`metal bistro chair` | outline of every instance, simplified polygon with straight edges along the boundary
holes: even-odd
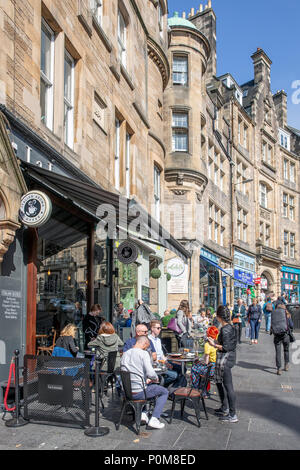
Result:
[[[104,409],[103,399],[103,395],[107,390],[107,389],[109,382],[110,382],[113,394],[113,385],[115,381],[116,383],[115,367],[118,351],[110,351],[108,354],[107,358],[103,358],[103,362],[101,364],[101,369],[105,363],[107,363],[107,371],[104,371],[100,370],[99,374],[100,376],[100,398],[102,409]]]
[[[118,423],[116,423],[116,430],[120,430],[119,429],[122,419],[127,404],[132,408],[134,412],[134,416],[136,427],[137,434],[139,435],[140,431],[141,420],[141,416],[143,408],[148,402],[150,406],[148,411],[151,412],[152,407],[155,402],[155,398],[147,398],[145,385],[144,378],[138,374],[132,372],[121,370],[120,372],[124,395],[121,411],[120,419]],[[131,381],[131,376],[135,376],[140,378],[143,385],[144,399],[140,399],[138,400],[134,399],[134,395],[132,394]]]
[[[176,402],[181,401],[181,418],[183,418],[185,403],[187,399],[191,400],[193,404],[198,424],[198,427],[201,427],[200,416],[200,401],[201,399],[206,418],[208,421],[208,416],[205,403],[203,396],[207,388],[208,382],[210,379],[210,373],[212,365],[213,364],[209,364],[205,376],[201,376],[199,383],[198,388],[187,387],[183,387],[178,389],[174,391],[173,400],[170,421],[170,425],[173,418]]]

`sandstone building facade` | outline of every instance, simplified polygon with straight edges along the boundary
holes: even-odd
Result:
[[[76,301],[85,314],[91,303],[102,303],[107,317],[111,317],[113,304],[121,299],[127,308],[134,308],[134,301],[140,297],[161,315],[166,307],[176,308],[181,298],[188,298],[195,312],[201,303],[215,307],[221,302],[232,302],[238,296],[245,295],[257,276],[263,279],[255,294],[279,294],[284,291],[299,299],[300,272],[299,229],[299,162],[300,133],[288,125],[285,92],[271,93],[270,84],[271,59],[259,48],[252,56],[254,68],[253,80],[239,85],[230,73],[217,78],[216,33],[216,17],[210,2],[182,17],[176,14],[168,20],[167,0],[83,0],[62,2],[58,0],[8,0],[0,5],[1,64],[0,75],[0,99],[2,115],[0,190],[0,255],[3,259],[0,281],[23,286],[20,308],[28,317],[17,326],[24,350],[35,342],[36,316],[44,324],[47,311],[72,313]],[[119,196],[123,197],[131,211],[140,205],[145,212],[143,222],[152,214],[159,230],[163,227],[174,236],[166,245],[160,238],[156,244],[149,234],[139,238],[133,226],[130,235],[139,250],[138,260],[128,266],[117,261],[116,252],[121,240],[108,245],[106,240],[98,240],[96,208],[99,201],[116,203]],[[18,217],[21,196],[29,189],[41,189],[52,197],[54,219],[44,228],[34,230],[21,227]],[[180,257],[186,264],[179,277],[168,282],[167,267],[169,260]],[[13,255],[20,257],[24,250],[23,265],[13,271]],[[160,275],[151,277],[153,270],[160,269]]]

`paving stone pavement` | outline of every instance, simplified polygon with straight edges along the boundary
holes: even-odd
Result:
[[[209,417],[208,422],[202,412],[201,429],[197,427],[193,409],[186,405],[184,420],[180,419],[180,405],[178,405],[171,426],[165,418],[166,427],[162,430],[152,430],[142,427],[140,436],[136,435],[130,416],[125,416],[118,432],[113,424],[118,421],[120,410],[120,402],[118,397],[109,395],[105,400],[105,409],[100,419],[100,425],[109,427],[109,434],[101,438],[90,438],[84,435],[84,430],[41,424],[30,424],[17,429],[7,428],[1,419],[0,424],[0,450],[8,449],[21,450],[76,450],[95,449],[102,450],[175,450],[255,450],[300,450],[300,334],[295,334],[297,342],[290,346],[290,370],[277,377],[275,365],[275,353],[272,336],[267,335],[262,328],[258,345],[251,345],[243,337],[243,343],[238,346],[237,363],[233,370],[233,378],[237,399],[237,411],[239,422],[232,424],[221,423],[214,415],[214,410],[220,406],[215,386],[212,387],[212,398],[206,401]],[[171,401],[167,401],[166,412],[171,409]]]

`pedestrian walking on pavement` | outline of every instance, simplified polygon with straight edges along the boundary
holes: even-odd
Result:
[[[265,319],[265,325],[267,334],[268,333],[270,332],[271,324],[271,314],[274,309],[275,311],[275,307],[270,297],[269,297],[263,307],[263,311]]]
[[[253,303],[249,306],[248,311],[248,320],[250,324],[251,330],[251,344],[255,343],[256,345],[258,342],[259,332],[261,324],[262,314],[262,310],[260,305],[258,304],[257,299],[253,299]]]
[[[220,333],[217,340],[207,337],[209,344],[217,349],[217,358],[215,372],[215,378],[221,402],[221,408],[215,410],[215,415],[220,416],[220,420],[225,422],[234,423],[238,421],[235,404],[236,402],[236,397],[233,386],[231,369],[232,369],[236,362],[236,348],[237,342],[235,329],[230,323],[230,311],[226,306],[222,305],[217,308],[217,318],[221,325]]]
[[[181,333],[176,335],[179,347],[189,348],[193,348],[193,340],[191,335],[193,322],[189,305],[189,302],[186,300],[181,300],[180,304],[176,314],[176,318],[178,326],[181,330]]]
[[[271,329],[270,333],[274,335],[274,343],[275,347],[276,359],[277,375],[281,375],[281,344],[283,345],[284,355],[284,369],[286,372],[289,368],[289,356],[290,334],[294,327],[291,317],[287,312],[285,304],[281,303],[283,304],[278,304],[276,308],[272,311],[271,316]]]
[[[242,328],[245,327],[245,320],[247,316],[247,313],[246,308],[243,304],[243,300],[239,298],[237,301],[237,304],[234,305],[232,316],[232,322],[235,328],[238,343],[241,344]]]

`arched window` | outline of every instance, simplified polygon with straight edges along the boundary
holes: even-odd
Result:
[[[4,202],[2,198],[0,196],[0,220],[2,220],[6,219],[6,212]]]

